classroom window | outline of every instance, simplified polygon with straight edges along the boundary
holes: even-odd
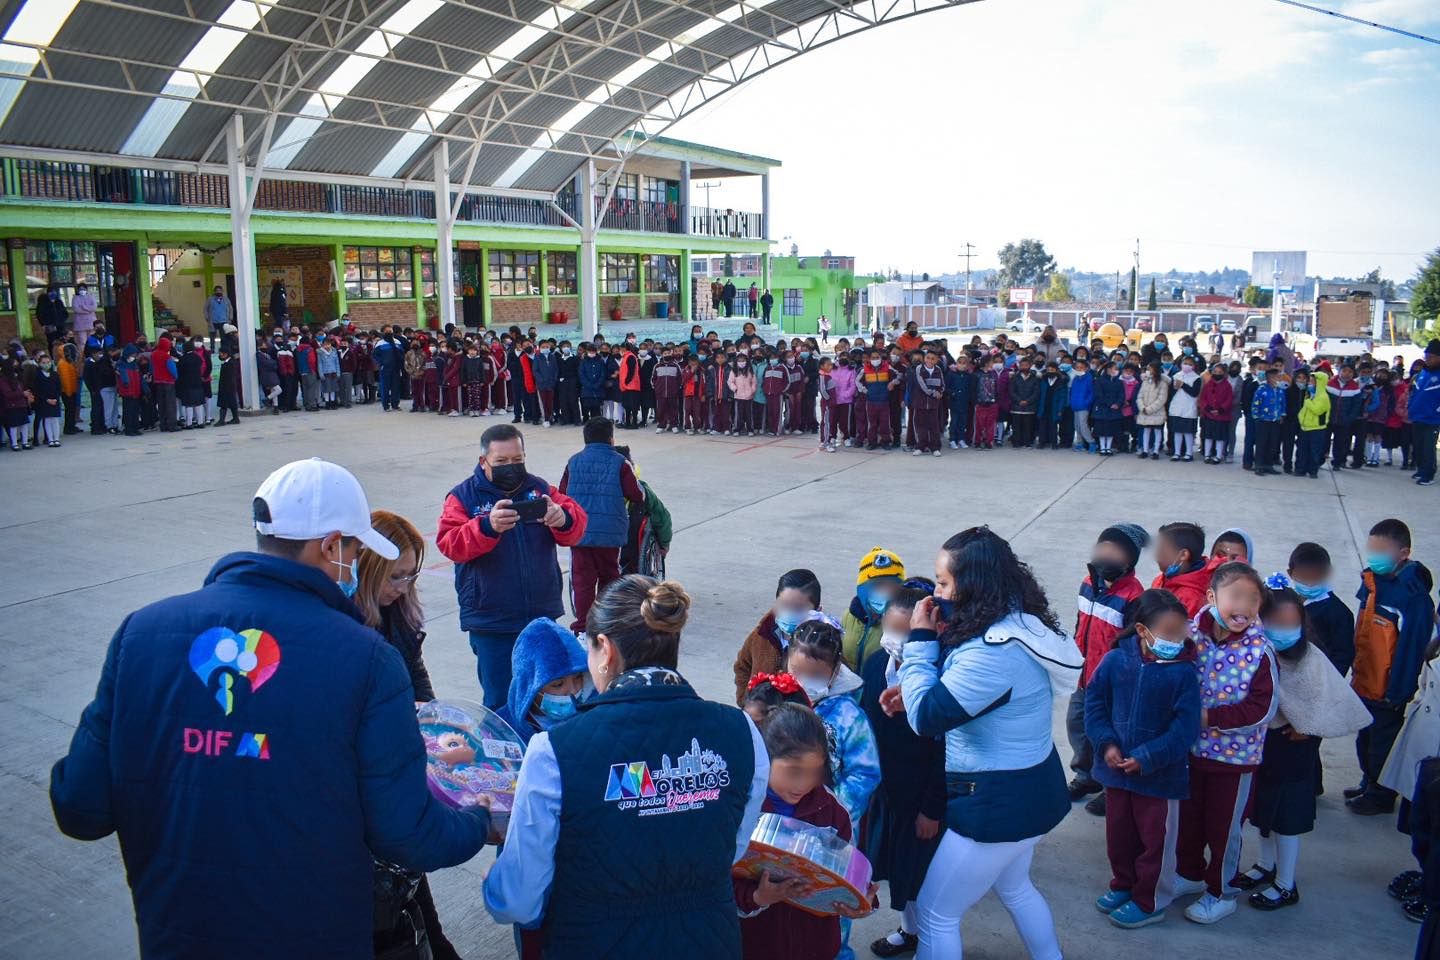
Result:
[[[645,286],[646,292],[659,293],[666,293],[679,290],[679,256],[646,254],[645,259],[646,282]]]
[[[509,250],[491,250],[488,255],[489,273],[488,278],[490,294],[494,296],[538,296],[540,292],[539,251]]]
[[[344,252],[344,278],[347,299],[374,300],[410,299],[414,296],[412,252],[409,247],[345,247]]]
[[[155,284],[164,280],[168,272],[169,261],[167,255],[162,253],[149,253],[150,275],[151,283]]]
[[[422,297],[427,298],[433,298],[437,297],[438,279],[436,260],[436,251],[429,249],[425,249],[420,252],[420,278]],[[462,290],[460,279],[460,272],[458,251],[452,251],[452,274],[454,291],[452,296],[460,298]]]
[[[795,288],[786,288],[783,293],[782,310],[782,316],[802,316],[804,312],[804,298],[803,289]]]
[[[4,251],[4,255],[0,255],[0,312],[14,312],[14,299],[11,281],[8,251]]]
[[[560,251],[550,251],[546,253],[547,261],[547,289],[549,295],[574,295],[578,293],[577,270],[577,254]]]
[[[601,271],[602,293],[611,294],[638,293],[638,254],[617,254],[607,253],[601,255]]]
[[[665,203],[667,199],[667,189],[668,183],[665,179],[645,176],[643,180],[643,197],[645,201],[652,203]]]
[[[27,297],[32,308],[41,294],[50,286],[60,289],[63,298],[68,304],[77,283],[84,283],[93,288],[97,287],[99,280],[97,245],[93,242],[60,240],[28,242],[25,251]]]

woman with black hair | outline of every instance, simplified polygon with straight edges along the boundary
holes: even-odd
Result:
[[[629,574],[607,586],[587,613],[588,666],[597,693],[571,719],[529,740],[504,847],[483,885],[486,907],[498,922],[532,926],[543,918],[544,955],[551,958],[640,956],[653,953],[657,944],[685,944],[688,956],[732,960],[741,954],[741,937],[730,868],[746,851],[765,796],[770,767],[765,743],[754,723],[740,709],[703,700],[677,671],[680,636],[688,617],[690,597],[678,583]]]
[[[899,671],[904,709],[913,729],[922,736],[946,738],[946,828],[919,895],[919,959],[962,957],[961,922],[967,909],[993,888],[1010,914],[1032,959],[1054,960],[1062,956],[1049,907],[1029,877],[1037,841],[1059,823],[1070,808],[1064,772],[1051,735],[1054,697],[1067,695],[1077,686],[1083,661],[1077,648],[1063,632],[1030,568],[1016,557],[1009,544],[986,527],[975,527],[949,538],[936,557],[936,593],[917,602]]]

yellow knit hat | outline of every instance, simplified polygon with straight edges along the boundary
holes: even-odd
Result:
[[[903,580],[905,573],[903,562],[898,555],[891,551],[877,546],[863,556],[859,566],[857,586],[878,578],[892,577]]]

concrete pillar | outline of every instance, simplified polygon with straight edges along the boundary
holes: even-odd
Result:
[[[253,234],[251,230],[249,197],[258,184],[251,185],[248,181],[244,153],[245,135],[242,115],[236,113],[226,127],[226,154],[228,169],[233,269],[236,292],[234,304],[238,333],[242,391],[246,408],[257,411],[261,409],[255,339],[258,326],[258,281]]]
[[[25,252],[23,244],[5,250],[5,255],[8,259],[9,274],[17,324],[17,336],[23,340],[32,337],[32,325],[25,278]]]
[[[580,201],[581,225],[580,255],[579,259],[580,287],[579,305],[582,335],[587,340],[591,340],[599,331],[598,260],[596,241],[595,183],[596,177],[594,160],[586,160],[582,171]]]
[[[681,164],[680,198],[682,233],[688,235],[692,233],[692,221],[690,208],[691,196],[691,163],[685,159]],[[681,311],[688,316],[689,311],[686,309]]]
[[[762,214],[761,234],[762,238],[768,238],[771,234],[770,189],[770,176],[768,172],[761,175],[762,183]]]
[[[451,217],[451,208],[448,141],[442,139],[438,145],[434,157],[434,182],[437,235],[436,262],[437,301],[439,306],[439,323],[442,330],[451,324],[456,324],[452,247],[453,243],[453,221]]]
[[[688,247],[681,250],[679,256],[680,290],[678,314],[682,320],[693,323],[693,299],[692,294],[693,284],[691,255],[692,251]]]

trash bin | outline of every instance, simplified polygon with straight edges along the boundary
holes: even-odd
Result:
[[[669,309],[670,306],[668,302],[660,302],[655,304],[656,315],[657,319],[668,319]]]

